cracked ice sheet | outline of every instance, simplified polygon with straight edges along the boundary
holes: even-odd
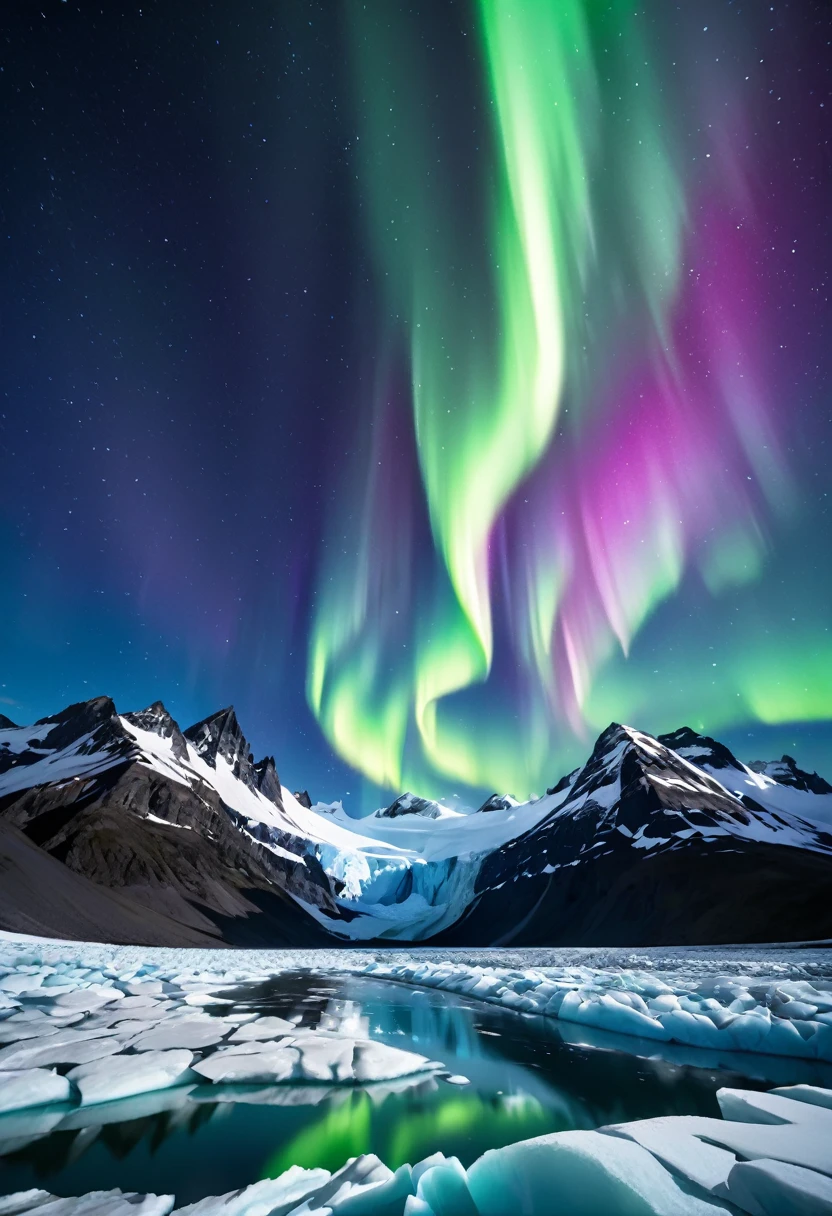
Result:
[[[118,1005],[159,999],[171,1013],[175,1000],[195,1007],[228,999],[220,995],[301,967],[319,972],[361,973],[427,987],[438,987],[519,1012],[559,1019],[560,1024],[726,1054],[741,1051],[832,1062],[832,950],[826,948],[738,947],[674,950],[532,950],[442,951],[430,950],[222,951],[124,947],[50,941],[0,934],[0,982],[15,1001],[14,990],[29,994],[24,999],[50,1018],[79,1017],[89,1010],[98,1025],[120,1023]],[[147,1019],[147,1035],[155,1034],[155,1016],[146,1016],[145,1007],[137,1007],[131,1030],[141,1033],[135,1022]],[[162,1031],[146,1044],[173,1047],[176,1041]]]

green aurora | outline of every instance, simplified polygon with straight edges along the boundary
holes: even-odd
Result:
[[[472,96],[464,114],[453,103],[459,91],[415,17],[391,8],[384,22],[358,1],[348,11],[361,154],[358,190],[381,308],[370,443],[346,481],[324,553],[310,643],[307,697],[332,747],[377,786],[440,794],[457,785],[527,795],[555,781],[611,719],[667,730],[686,722],[710,732],[754,720],[770,723],[829,718],[832,701],[832,645],[822,587],[802,605],[800,631],[771,642],[790,610],[782,581],[790,553],[772,539],[794,523],[793,486],[766,380],[766,317],[749,252],[754,212],[733,135],[743,102],[724,84],[725,124],[700,158],[683,157],[681,132],[703,104],[661,45],[660,23],[619,0],[478,0],[459,68]],[[400,422],[393,386],[403,365],[418,475],[409,480],[388,440]]]

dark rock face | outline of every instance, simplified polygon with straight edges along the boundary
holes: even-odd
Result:
[[[646,859],[598,850],[601,855],[590,863],[520,880],[517,875],[500,891],[483,891],[456,924],[430,940],[430,946],[674,946],[809,940],[832,935],[832,916],[828,896],[831,872],[828,859],[814,853],[752,842],[741,850],[697,839],[682,850],[664,852]]]
[[[279,808],[283,807],[280,784],[273,757],[267,757],[256,763],[247,740],[240,727],[232,706],[206,718],[185,730],[184,737],[191,742],[202,759],[212,768],[217,768],[217,759],[221,757],[230,766],[233,776],[252,789],[262,793]]]
[[[280,808],[283,807],[281,786],[273,757],[266,757],[253,765],[253,776],[256,787],[262,794]]]
[[[310,796],[307,790],[302,790],[300,791],[294,791],[294,797],[300,804],[310,810],[312,806],[312,804]]]
[[[5,715],[0,712],[0,729],[17,729],[17,724]]]
[[[576,769],[561,778],[554,786],[546,790],[547,795],[551,795],[559,793],[569,788],[580,771],[580,769]]]
[[[0,748],[0,772],[35,764],[30,780],[12,781],[0,801],[0,872],[10,875],[6,890],[18,893],[11,901],[0,892],[0,924],[36,931],[114,941],[190,944],[241,940],[249,944],[321,944],[332,939],[296,902],[295,895],[340,919],[333,887],[313,851],[307,854],[298,838],[284,839],[280,853],[266,828],[262,842],[246,829],[247,823],[189,768],[186,738],[160,702],[124,718],[128,724],[170,740],[173,759],[183,762],[182,781],[167,777],[140,761],[141,750],[107,698],[96,698],[35,724],[30,742],[18,741],[16,751]],[[223,756],[249,784],[273,800],[281,791],[272,757],[254,767],[232,710],[194,727],[204,758]],[[74,777],[44,781],[39,763],[65,749]],[[46,875],[51,886],[50,897],[32,885],[36,875]],[[142,937],[143,916],[149,936]]]
[[[119,891],[167,918],[170,940],[180,940],[183,925],[223,940],[215,924],[264,915],[249,896],[256,891],[283,923],[283,930],[270,914],[268,931],[260,933],[260,944],[320,944],[330,938],[290,898],[295,894],[338,915],[327,877],[313,857],[289,861],[240,831],[213,790],[203,785],[194,791],[141,765],[128,762],[86,780],[36,787],[25,792],[5,809],[1,822],[19,831],[52,858],[94,885],[99,892]],[[106,921],[98,930],[105,940],[122,941]],[[248,941],[257,936],[253,925],[248,931]]]
[[[191,742],[202,759],[212,768],[216,768],[217,757],[221,757],[232,769],[233,775],[251,788],[257,788],[253,779],[253,756],[237,720],[233,707],[229,707],[206,718],[185,730],[184,735]]]
[[[41,747],[54,751],[61,750],[89,733],[90,737],[88,751],[97,750],[110,733],[119,731],[115,706],[111,698],[103,696],[72,705],[57,715],[38,720],[35,726],[51,725],[51,729],[41,738]]]

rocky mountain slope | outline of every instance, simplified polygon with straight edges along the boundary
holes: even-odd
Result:
[[[272,756],[256,762],[232,709],[225,709],[182,731],[159,702],[139,712],[119,715],[111,699],[100,696],[24,728],[0,721],[0,928],[56,936],[153,944],[331,945],[336,943],[429,940],[438,944],[675,944],[804,939],[831,936],[832,836],[822,823],[832,817],[832,787],[790,760],[744,765],[724,746],[687,728],[659,738],[616,724],[602,734],[586,764],[528,803],[496,794],[468,816],[408,792],[366,820],[351,820],[339,803],[323,806],[283,788]]]

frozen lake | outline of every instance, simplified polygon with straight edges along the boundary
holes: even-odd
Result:
[[[364,1087],[280,1085],[253,1087],[205,1085],[167,1090],[60,1114],[47,1108],[0,1117],[0,1194],[40,1187],[63,1196],[116,1187],[126,1191],[175,1193],[179,1204],[242,1187],[297,1165],[337,1170],[347,1158],[372,1151],[391,1167],[420,1160],[439,1150],[468,1166],[488,1149],[552,1131],[582,1129],[667,1114],[719,1115],[715,1094],[722,1085],[758,1089],[798,1081],[832,1087],[832,1065],[738,1052],[716,1061],[698,1050],[573,1026],[554,1019],[522,1015],[458,995],[345,973],[297,968],[257,984],[226,990],[239,1008],[290,1019],[299,1027],[340,1029],[408,1049],[442,1062],[454,1081],[439,1076],[415,1077]],[[489,952],[487,956],[465,954],[465,961],[501,965],[563,965],[565,953],[579,955],[583,964],[613,966],[608,952],[602,965],[597,951]],[[828,952],[779,952],[794,955],[794,973],[829,965]],[[674,955],[676,967],[715,968],[709,951]],[[244,963],[237,951],[212,954],[211,965]],[[755,961],[748,950],[734,964],[744,974]],[[246,961],[264,968],[264,952],[246,952]],[[352,966],[387,952],[360,952]],[[722,949],[717,966],[724,972],[733,964]],[[82,946],[80,950],[114,953],[113,947]],[[333,952],[329,966],[347,961]],[[142,951],[143,958],[166,951]]]

